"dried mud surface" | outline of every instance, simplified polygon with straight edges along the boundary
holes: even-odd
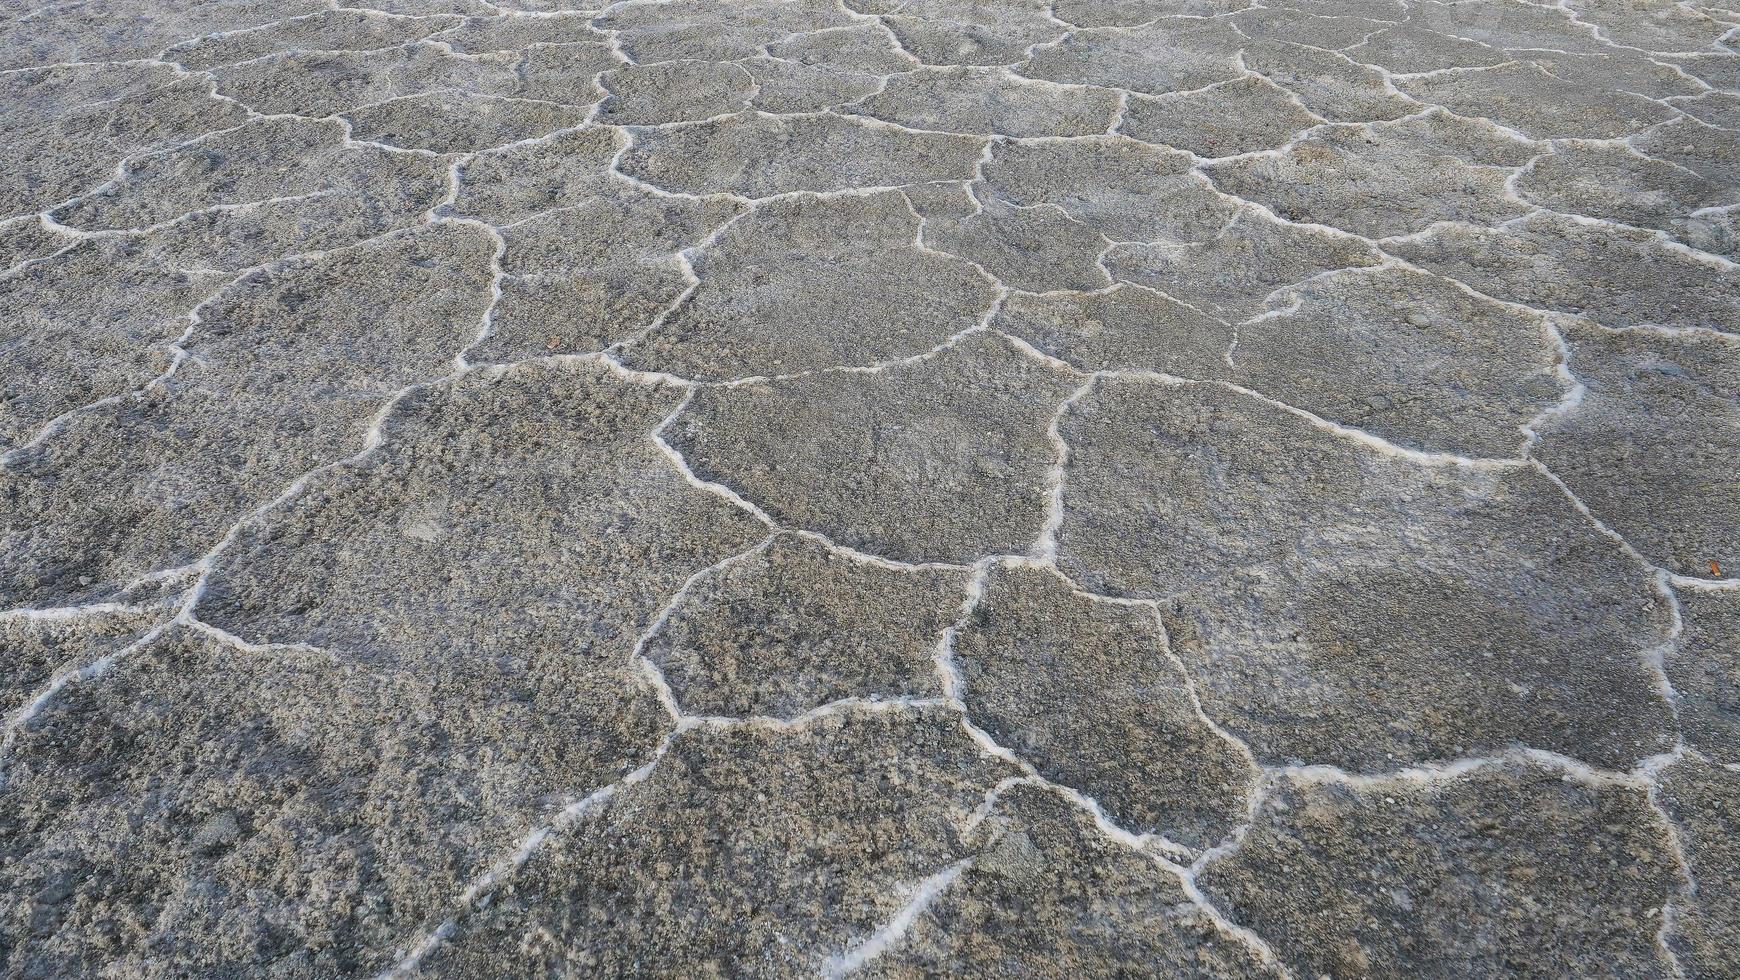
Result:
[[[723,0],[9,0],[0,5],[0,968],[5,978],[736,976],[1728,977],[1740,967],[1740,395],[1740,8],[1718,0]]]

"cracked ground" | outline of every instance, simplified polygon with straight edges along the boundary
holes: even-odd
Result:
[[[575,10],[558,0],[0,0],[0,427],[0,965],[6,978],[723,976],[1740,977],[1740,588],[1740,116],[1740,7],[1728,0],[639,0]]]

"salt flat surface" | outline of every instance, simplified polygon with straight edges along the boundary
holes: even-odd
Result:
[[[103,0],[56,4],[0,3],[0,438],[0,974],[11,978],[719,976],[1740,977],[1740,567],[1740,8],[1721,0],[843,0],[669,0],[570,10],[558,0]]]

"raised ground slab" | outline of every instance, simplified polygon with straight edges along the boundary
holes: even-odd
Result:
[[[0,978],[863,977],[1740,977],[1740,337],[1740,7],[1727,0],[642,0],[585,9],[554,0],[5,0],[0,29]]]

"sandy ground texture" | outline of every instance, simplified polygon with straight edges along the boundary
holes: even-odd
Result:
[[[1740,4],[1717,0],[639,0],[575,10],[561,0],[0,0],[0,400],[0,978],[995,977],[1740,977],[1740,489]]]

